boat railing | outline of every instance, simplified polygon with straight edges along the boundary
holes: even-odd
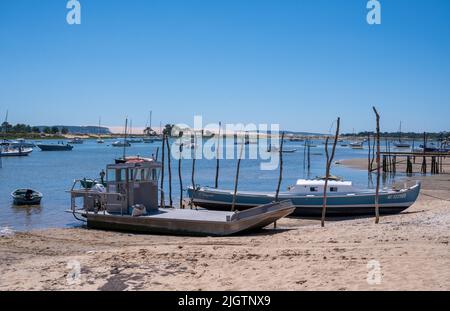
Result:
[[[84,188],[82,185],[83,180],[78,179],[74,181],[70,191],[71,195],[71,209],[74,214],[77,209],[76,202],[76,198],[83,198],[85,204],[87,199],[91,199],[95,204],[94,212],[97,213],[102,210],[105,215],[107,210],[107,206],[112,207],[116,206],[116,207],[120,208],[121,214],[122,215],[125,213],[123,204],[116,204],[110,203],[114,201],[122,202],[126,200],[126,195],[120,193],[112,192],[102,192],[93,190],[89,188]],[[116,200],[109,200],[110,197],[114,198]],[[77,184],[79,186],[77,189]]]

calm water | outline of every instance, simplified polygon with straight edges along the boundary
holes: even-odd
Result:
[[[42,152],[37,147],[29,157],[2,158],[3,166],[0,170],[0,228],[8,227],[14,230],[26,230],[39,228],[77,226],[78,222],[74,220],[72,215],[64,212],[70,207],[70,196],[66,191],[71,188],[74,179],[87,178],[98,178],[98,173],[116,158],[122,155],[122,148],[115,148],[111,146],[112,141],[107,141],[103,144],[97,144],[95,140],[86,140],[83,144],[75,145],[73,151],[67,152]],[[319,141],[316,148],[311,148],[311,170],[309,174],[303,168],[304,142],[285,142],[285,148],[294,148],[299,149],[294,153],[287,153],[283,155],[284,164],[282,190],[295,183],[298,178],[321,176],[325,174],[324,165],[325,161],[324,146]],[[278,180],[278,170],[270,171],[260,171],[260,160],[242,160],[238,190],[275,190]],[[11,192],[18,188],[31,188],[41,191],[44,195],[41,206],[37,207],[16,207],[12,205]],[[196,184],[214,186],[216,160],[196,160]],[[367,171],[349,169],[341,166],[334,166],[331,173],[353,181],[356,186],[365,187],[369,185]],[[224,188],[233,189],[235,177],[237,160],[221,160],[219,186]],[[133,144],[126,152],[131,155],[149,156],[155,153],[161,143],[149,144]],[[337,146],[335,160],[367,157],[367,149],[359,150]],[[176,204],[180,196],[178,177],[178,160],[172,160],[173,199]],[[182,167],[183,183],[184,187],[191,185],[191,176],[192,160],[182,160]],[[165,181],[168,180],[166,167],[166,174]],[[402,177],[401,173],[396,177]]]

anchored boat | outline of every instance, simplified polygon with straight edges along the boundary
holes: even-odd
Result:
[[[73,146],[69,144],[39,144],[36,146],[42,150],[40,151],[71,151],[73,148]]]
[[[11,193],[11,195],[13,198],[13,204],[16,205],[39,205],[43,196],[42,193],[32,189],[18,189]]]
[[[244,211],[218,211],[190,209],[162,208],[158,206],[158,178],[162,164],[154,160],[137,157],[126,157],[121,161],[107,166],[106,173],[106,186],[98,184],[90,188],[81,186],[81,180],[75,180],[69,194],[71,194],[71,211],[75,218],[86,221],[89,228],[113,230],[184,235],[201,235],[224,236],[264,227],[293,212],[294,208],[290,200],[274,203],[270,202]],[[77,203],[81,199],[83,205],[77,208]]]
[[[34,150],[31,148],[17,147],[13,147],[8,146],[0,148],[0,157],[9,157],[24,156],[28,156]]]
[[[375,210],[375,190],[371,189],[367,189],[361,190],[354,187],[350,181],[333,180],[329,180],[327,194],[327,216],[334,217],[347,217],[367,215],[373,215]],[[296,209],[292,215],[311,217],[320,217],[322,209],[323,201],[324,179],[309,180],[299,179],[295,185],[290,187],[287,191],[279,193],[279,200],[291,200]],[[401,212],[411,206],[416,200],[420,191],[420,182],[415,185],[398,190],[394,189],[386,189],[380,190],[379,197],[380,214],[393,214]],[[195,205],[209,209],[226,210],[230,210],[233,202],[233,191],[217,189],[205,187],[199,187],[195,189],[189,186],[188,191],[189,196],[193,201]],[[266,204],[273,201],[275,197],[275,192],[239,191],[236,196],[236,209],[243,210],[262,204]]]

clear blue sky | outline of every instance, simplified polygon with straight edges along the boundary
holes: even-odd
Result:
[[[153,121],[192,123],[194,114],[203,115],[206,122],[256,122],[281,123],[282,129],[327,132],[333,120],[340,115],[344,132],[373,129],[372,105],[376,105],[381,113],[383,130],[397,130],[401,119],[404,130],[427,131],[450,130],[450,0],[382,0],[382,25],[373,27],[366,23],[366,0],[130,0],[80,0],[82,7],[82,24],[73,26],[66,24],[66,0],[0,0],[0,119],[9,108],[11,123],[87,125],[96,124],[100,115],[105,125],[122,125],[125,115],[129,115],[136,126],[145,125],[149,110],[153,110]]]

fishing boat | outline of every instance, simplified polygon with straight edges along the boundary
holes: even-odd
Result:
[[[127,141],[129,140],[123,141],[116,141],[112,143],[112,146],[115,147],[129,147],[131,146],[130,142]]]
[[[16,205],[39,205],[43,196],[42,193],[32,189],[18,189],[11,193],[11,195],[13,199],[13,204]]]
[[[41,149],[41,151],[71,151],[73,148],[73,146],[69,144],[65,144],[59,143],[61,144],[37,144],[37,147]]]
[[[33,153],[33,149],[31,148],[15,147],[5,146],[1,148],[0,149],[0,156],[3,157],[9,157],[24,156],[28,156],[32,151]]]
[[[148,159],[137,157],[127,157],[120,163],[111,164],[106,166],[106,186],[96,185],[91,188],[85,188],[80,185],[80,180],[75,180],[70,191],[71,197],[71,208],[69,212],[77,219],[86,221],[88,228],[149,233],[157,233],[181,235],[219,236],[225,236],[262,228],[293,212],[294,208],[289,200],[274,203],[272,202],[242,211],[214,211],[202,209],[190,209],[166,208],[158,206],[158,178],[162,164],[152,159]],[[82,201],[82,206],[77,207],[77,201]]]
[[[349,146],[353,149],[362,149],[364,148],[363,144],[365,143],[363,142],[352,142],[348,144],[350,145]]]
[[[83,144],[83,140],[80,138],[74,138],[70,140],[67,142],[70,144]]]
[[[280,148],[272,146],[269,146],[267,150],[267,152],[279,152],[280,150]],[[283,148],[282,153],[294,153],[298,150],[296,149],[289,149]]]
[[[342,216],[348,217],[368,215],[373,215],[375,210],[375,189],[358,189],[353,186],[351,181],[335,180],[328,180],[327,193],[327,216],[333,217]],[[323,203],[323,190],[325,181],[322,179],[317,179],[311,180],[299,179],[294,186],[289,187],[287,191],[279,193],[279,200],[291,200],[296,209],[293,214],[297,216],[316,217],[320,217]],[[411,206],[417,199],[420,189],[420,183],[416,183],[414,186],[397,189],[382,189],[379,194],[380,214],[393,214],[401,212]],[[194,189],[190,186],[187,193],[195,205],[209,209],[230,210],[232,205],[234,192],[230,190],[224,190],[205,187],[198,187]],[[236,195],[235,203],[237,209],[242,210],[274,201],[275,197],[275,192],[239,191]]]

